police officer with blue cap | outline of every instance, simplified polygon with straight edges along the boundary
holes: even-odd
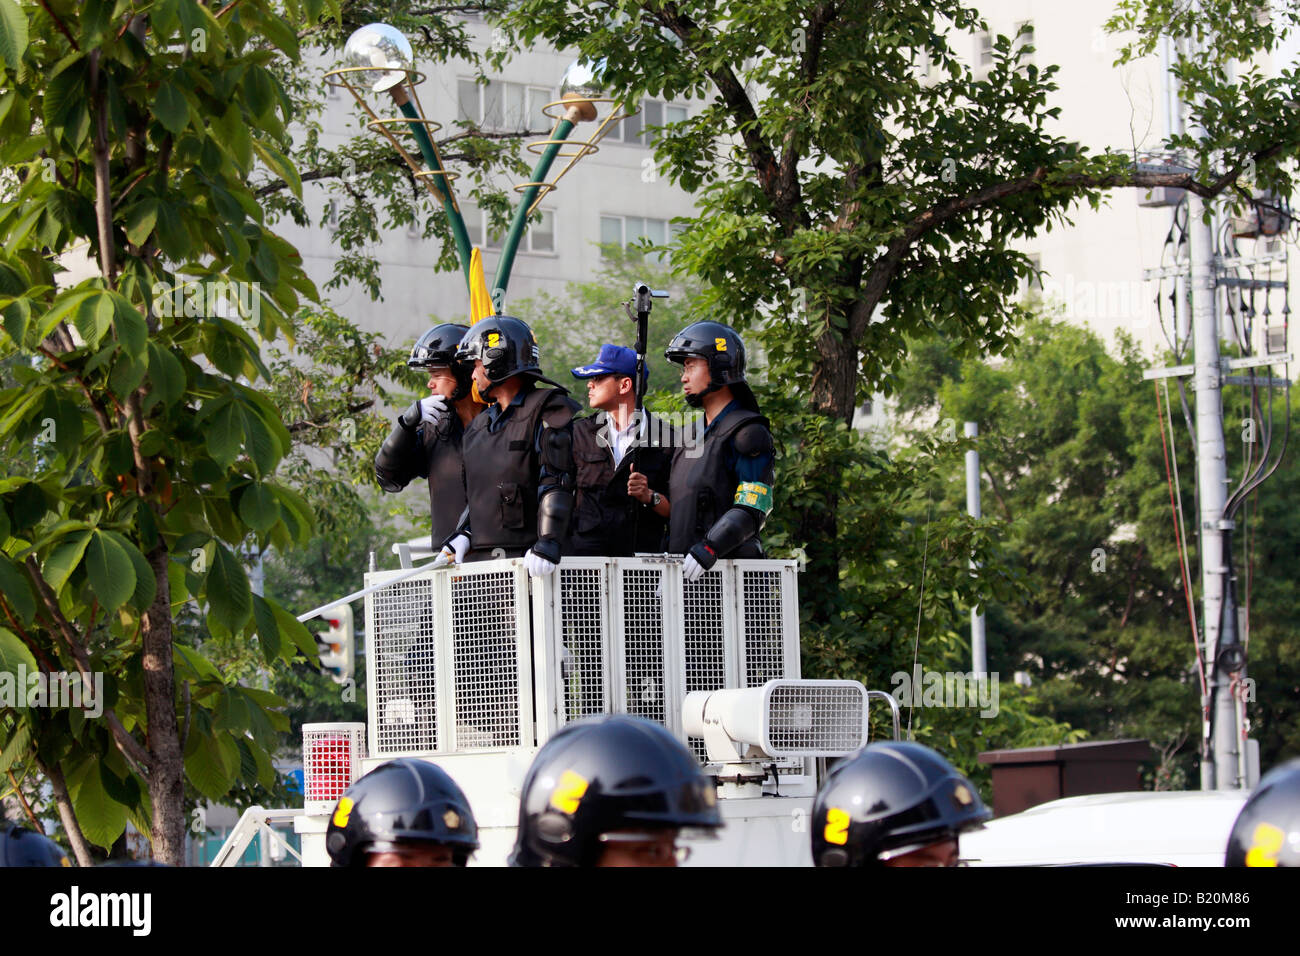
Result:
[[[575,421],[573,428],[574,459],[577,471],[577,494],[571,552],[578,555],[628,556],[637,552],[661,552],[671,507],[667,492],[674,438],[672,428],[646,411],[637,414],[635,380],[638,361],[634,349],[605,343],[594,362],[571,370],[573,377],[586,381],[589,405],[596,413]]]

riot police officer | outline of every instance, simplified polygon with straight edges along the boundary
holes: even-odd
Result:
[[[572,418],[580,406],[568,396],[567,390],[543,376],[539,363],[539,349],[531,329],[521,319],[498,315],[478,321],[464,336],[456,353],[457,360],[473,363],[473,378],[480,395],[494,403],[471,420],[462,441],[468,503],[456,534],[445,546],[434,567],[455,560],[486,560],[496,557],[523,557],[531,576],[549,574],[558,564],[568,535],[574,500],[575,469],[572,452]],[[538,387],[538,381],[550,384],[551,388]]]
[[[326,837],[326,848],[335,867],[377,866],[466,866],[469,857],[479,846],[475,819],[465,795],[448,774],[434,764],[419,759],[401,758],[381,765],[354,782],[339,799],[332,814]]]
[[[537,754],[524,781],[516,843],[509,864],[522,867],[633,866],[676,866],[688,848],[675,845],[683,830],[712,832],[723,826],[713,782],[703,774],[694,756],[661,725],[629,715],[603,715],[585,718],[562,728]]]
[[[1225,867],[1300,867],[1300,757],[1279,765],[1265,774],[1241,810],[1231,831],[1225,857]]]
[[[704,409],[704,428],[674,454],[668,495],[673,504],[669,525],[668,551],[687,554],[682,570],[688,582],[698,579],[720,558],[762,558],[759,534],[772,508],[775,452],[771,433],[745,377],[745,346],[739,334],[721,322],[701,321],[686,327],[673,338],[665,352],[667,360],[683,366],[681,380],[688,405]]]
[[[954,866],[958,862],[959,833],[979,827],[991,816],[972,784],[936,751],[916,743],[891,741],[869,744],[835,766],[822,785],[814,803],[811,825],[812,856],[816,866]]]
[[[12,823],[0,821],[0,868],[11,867],[68,867],[73,866],[64,851],[52,840],[42,834]]]
[[[605,343],[593,363],[570,370],[575,378],[586,381],[589,405],[598,413],[575,420],[573,434],[577,487],[572,553],[579,555],[627,556],[637,552],[663,551],[667,520],[671,507],[667,492],[675,435],[669,427],[645,410],[637,416],[635,379],[638,357],[633,349]]]
[[[461,445],[464,428],[481,408],[471,394],[471,364],[455,361],[455,351],[468,326],[446,323],[431,328],[417,341],[407,362],[409,368],[428,369],[430,396],[417,401],[402,413],[376,456],[374,468],[379,485],[387,492],[398,492],[417,476],[428,480],[433,546],[438,548],[454,533],[466,505],[464,473]]]

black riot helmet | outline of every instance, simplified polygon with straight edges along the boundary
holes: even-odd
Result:
[[[440,768],[424,760],[401,758],[381,765],[352,784],[336,804],[327,832],[326,847],[335,867],[364,866],[367,852],[386,852],[401,844],[436,844],[452,847],[454,864],[464,867],[471,852],[478,848],[477,828],[468,800],[452,778]]]
[[[467,363],[472,370],[475,360],[481,360],[490,383],[494,386],[514,375],[529,375],[536,378],[543,378],[540,366],[540,351],[535,337],[528,325],[520,319],[507,316],[490,316],[475,323],[463,336],[456,353],[456,360]]]
[[[512,866],[594,866],[602,853],[602,836],[617,831],[640,831],[689,828],[717,829],[723,825],[712,780],[705,776],[693,755],[662,726],[645,719],[626,715],[603,715],[582,719],[563,728],[537,753],[523,785],[516,845],[509,861]]]
[[[917,743],[894,741],[870,744],[836,765],[824,782],[814,802],[811,839],[813,860],[816,866],[872,866],[914,850],[958,836],[963,831],[976,828],[991,816],[972,784],[938,753]]]
[[[1265,774],[1241,810],[1231,831],[1225,857],[1225,867],[1300,867],[1300,757],[1280,765]]]
[[[746,355],[744,342],[738,333],[725,324],[713,321],[699,321],[684,328],[673,337],[664,353],[669,362],[681,365],[691,356],[702,358],[708,362],[710,381],[705,392],[685,396],[692,407],[700,407],[704,395],[725,386],[730,388],[734,396],[746,407],[753,411],[758,411],[757,401],[747,383],[745,375]]]
[[[470,327],[452,323],[443,323],[432,328],[423,334],[415,344],[407,361],[408,368],[429,369],[436,367],[448,367],[456,378],[457,386],[451,401],[456,401],[470,394],[473,363],[457,362],[456,355],[459,343]]]
[[[11,867],[68,867],[72,865],[64,852],[55,842],[44,835],[18,825],[5,822],[0,833],[0,868]]]

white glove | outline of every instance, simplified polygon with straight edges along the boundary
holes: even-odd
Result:
[[[463,562],[469,548],[470,542],[469,537],[463,534],[459,534],[449,541],[440,552],[430,567],[435,569],[447,566],[453,563],[459,564]]]
[[[532,578],[548,575],[554,571],[557,565],[553,562],[539,555],[530,549],[524,556],[525,567]]]
[[[436,427],[447,414],[447,399],[440,395],[433,395],[419,401],[421,413],[420,423]]]
[[[683,562],[682,568],[685,581],[689,582],[693,582],[702,577],[705,572],[705,568],[698,563],[694,556],[688,554]]]

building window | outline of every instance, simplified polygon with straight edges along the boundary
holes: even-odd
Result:
[[[472,79],[460,79],[457,83],[459,120],[469,122],[485,130],[519,132],[537,128],[548,128],[552,123],[541,110],[552,98],[551,89],[493,79],[484,85]]]
[[[650,146],[653,138],[651,129],[669,124],[681,122],[687,118],[688,112],[685,107],[666,104],[661,101],[646,99],[639,104],[639,112],[622,121],[608,134],[607,139],[635,145]]]
[[[685,230],[685,226],[671,223],[666,220],[644,217],[601,215],[601,246],[614,246],[625,249],[636,245],[643,237],[656,245],[664,245]],[[653,262],[667,262],[667,255],[652,254],[648,258]]]
[[[1035,253],[1027,256],[1033,269],[1035,270],[1035,275],[1025,281],[1022,285],[1023,290],[1041,292],[1043,291],[1043,284],[1040,271],[1042,266],[1040,254]]]
[[[986,76],[993,63],[993,44],[992,35],[987,31],[981,31],[976,38],[976,71],[978,76],[982,77]]]
[[[504,240],[505,232],[488,232],[488,214],[474,203],[462,200],[459,204],[471,245],[486,250],[501,250]],[[529,223],[519,247],[519,252],[550,254],[555,253],[555,229],[554,212],[550,210],[541,210],[541,221]]]

